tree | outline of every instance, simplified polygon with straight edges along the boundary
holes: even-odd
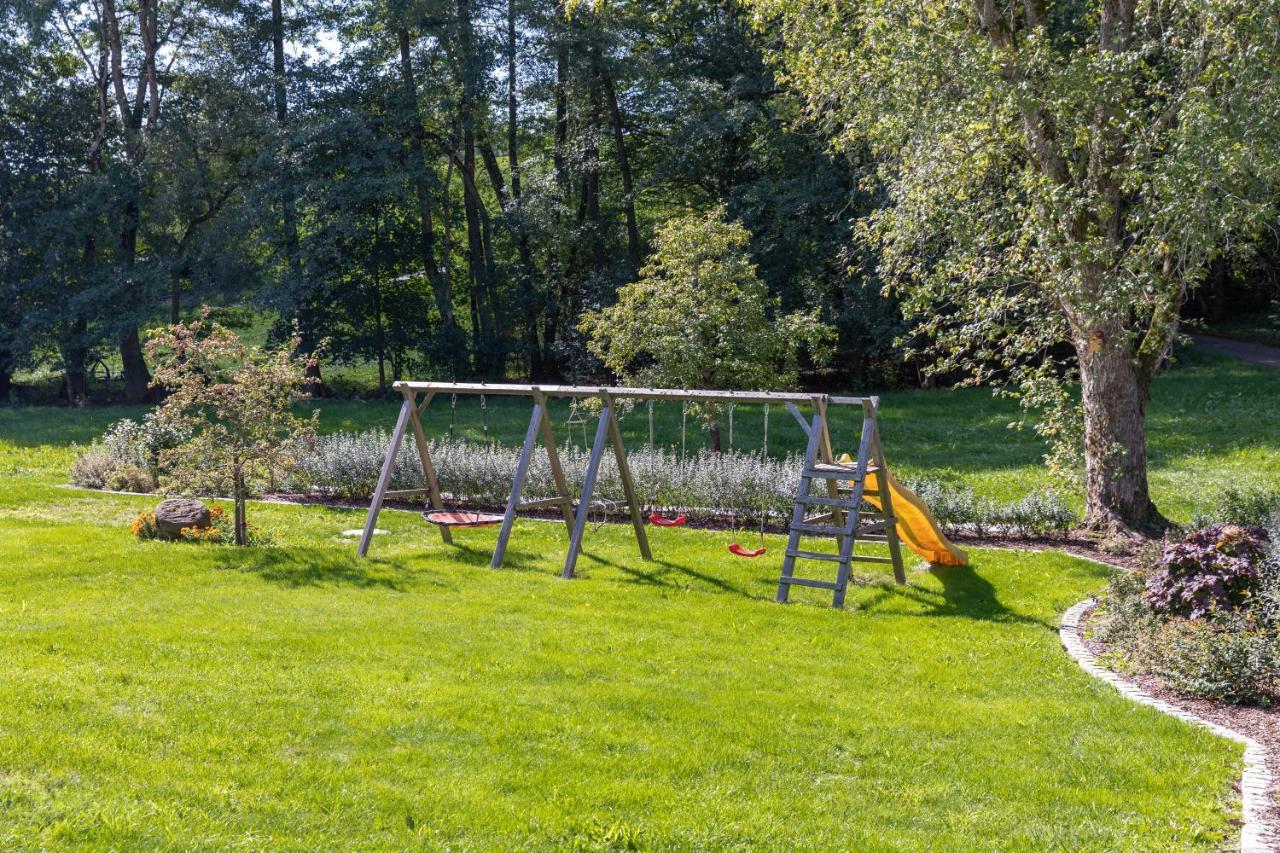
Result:
[[[234,332],[216,323],[207,323],[207,309],[200,320],[151,331],[145,349],[156,365],[152,384],[169,392],[157,415],[158,422],[190,437],[176,448],[165,451],[160,462],[166,473],[165,487],[188,492],[230,487],[235,504],[234,525],[236,545],[249,545],[245,506],[250,482],[256,477],[269,477],[289,465],[292,446],[314,438],[318,412],[308,422],[297,419],[291,405],[306,387],[308,360],[297,356],[298,337],[270,354],[244,345]]]
[[[966,369],[977,380],[1012,379],[1030,402],[1055,402],[1045,430],[1058,433],[1073,420],[1064,380],[1080,381],[1087,526],[1104,532],[1156,531],[1166,524],[1148,495],[1144,408],[1151,382],[1177,334],[1180,306],[1214,257],[1256,235],[1271,209],[1265,188],[1280,175],[1280,4],[1272,0],[1176,0],[1166,3],[1106,0],[1061,4],[983,0],[905,4],[884,0],[834,4],[813,0],[753,0],[757,16],[781,38],[778,59],[839,146],[872,146],[887,207],[864,223],[861,236],[879,255],[879,271],[929,337],[936,370]]]
[[[796,383],[802,350],[819,363],[829,356],[834,329],[820,321],[817,311],[780,314],[778,299],[769,295],[749,254],[750,234],[738,223],[728,220],[724,206],[702,214],[690,214],[670,219],[656,234],[655,251],[635,282],[619,289],[617,304],[583,316],[579,327],[589,337],[588,349],[627,384],[693,388],[736,389],[785,389]],[[704,411],[711,430],[713,450],[720,450],[717,409]]]

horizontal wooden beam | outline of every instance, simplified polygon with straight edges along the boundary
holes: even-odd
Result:
[[[863,405],[864,397],[818,395],[799,392],[739,391],[595,386],[514,384],[506,383],[462,383],[398,381],[393,387],[403,392],[468,394],[498,396],[524,396],[539,393],[549,397],[566,397],[578,399],[609,396],[638,400],[684,400],[694,402],[774,403],[807,404],[821,399],[829,405]]]

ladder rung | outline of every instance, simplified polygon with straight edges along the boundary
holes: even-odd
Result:
[[[886,557],[864,556],[854,555],[850,559],[857,562],[884,564],[893,564],[892,558]]]
[[[850,533],[846,528],[823,524],[797,523],[790,525],[790,530],[803,532],[818,535],[827,535],[844,536]]]
[[[839,507],[852,509],[857,507],[857,503],[851,499],[847,498],[841,498],[823,497],[810,495],[801,499],[799,502],[806,505]]]
[[[806,578],[796,577],[784,577],[778,579],[781,584],[795,585],[834,590],[840,588],[837,583]]]
[[[827,466],[815,465],[815,466],[803,469],[802,475],[808,478],[816,478],[832,480],[849,480],[856,481],[861,479],[856,469],[849,467]]]
[[[812,524],[832,519],[832,513],[828,512],[813,516],[807,517],[803,519],[803,524]]]
[[[796,558],[811,559],[832,562],[842,562],[843,558],[838,554],[832,554],[799,550],[787,549],[784,555]]]

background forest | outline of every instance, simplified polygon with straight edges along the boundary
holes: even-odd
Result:
[[[803,364],[802,380],[811,387],[893,387],[926,381],[901,337],[911,328],[850,232],[885,200],[861,187],[876,165],[855,145],[835,152],[769,63],[780,42],[733,1],[632,2],[601,8],[512,0],[372,0],[365,2],[254,0],[9,0],[0,10],[0,399],[147,397],[150,374],[140,342],[147,327],[189,316],[203,303],[224,307],[220,319],[281,339],[296,327],[305,348],[330,340],[324,374],[357,363],[370,391],[398,378],[530,377],[549,381],[602,374],[577,329],[582,312],[608,305],[647,262],[658,227],[675,215],[724,209],[749,235],[749,252],[780,311],[814,310],[838,332],[828,365]],[[1274,248],[1218,262],[1187,310],[1214,316],[1229,304],[1264,309],[1270,298]]]
[[[905,325],[874,279],[852,271],[850,223],[876,203],[856,186],[859,163],[829,152],[823,138],[801,125],[797,106],[764,59],[764,38],[732,2],[635,3],[601,14],[524,0],[281,4],[281,0],[53,0],[10,7],[0,32],[0,397],[6,397],[15,371],[56,370],[62,397],[81,402],[104,368],[124,377],[114,390],[135,402],[149,393],[139,330],[188,315],[199,305],[245,306],[279,338],[296,325],[306,349],[327,337],[332,361],[375,365],[380,385],[404,376],[573,378],[599,372],[576,327],[582,311],[608,304],[645,263],[656,227],[676,213],[724,208],[746,228],[759,274],[784,311],[816,307],[838,331],[837,373],[810,382],[897,384],[914,377],[893,349]]]

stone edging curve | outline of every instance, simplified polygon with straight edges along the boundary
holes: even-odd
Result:
[[[1274,850],[1274,838],[1264,820],[1272,778],[1266,764],[1266,752],[1256,740],[1216,723],[1206,720],[1151,695],[1098,663],[1097,658],[1086,646],[1080,633],[1080,623],[1083,616],[1097,602],[1092,597],[1074,605],[1064,613],[1060,621],[1059,636],[1068,654],[1089,674],[1109,684],[1125,697],[1179,719],[1205,728],[1218,735],[1244,745],[1244,769],[1241,776],[1242,820],[1240,847],[1243,853],[1261,853]]]

